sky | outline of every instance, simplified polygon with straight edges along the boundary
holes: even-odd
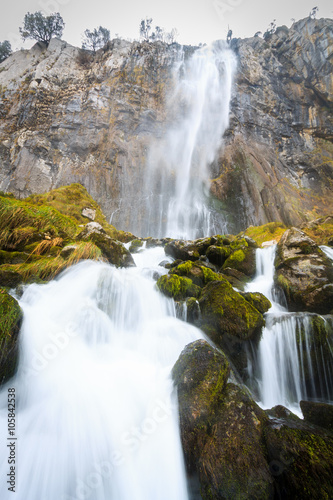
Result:
[[[0,0],[1,7],[0,30],[0,41],[10,40],[13,50],[31,47],[35,42],[28,40],[24,42],[20,38],[19,27],[23,25],[24,14],[41,10],[46,16],[59,11],[65,23],[65,28],[62,39],[75,46],[81,46],[84,29],[92,29],[101,25],[110,30],[111,38],[118,36],[130,40],[139,39],[139,27],[141,19],[148,17],[153,19],[153,26],[157,25],[170,32],[175,27],[179,34],[177,41],[183,44],[196,45],[226,38],[229,25],[233,32],[233,37],[251,37],[258,31],[264,32],[272,21],[276,20],[277,26],[284,25],[291,26],[293,18],[297,20],[307,17],[314,6],[320,8],[316,17],[333,17],[333,0],[167,0],[11,0]]]

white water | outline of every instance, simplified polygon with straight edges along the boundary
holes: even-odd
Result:
[[[329,258],[333,260],[333,248],[332,248],[324,245],[320,247]]]
[[[234,53],[223,43],[196,50],[189,59],[179,61],[174,67],[174,88],[166,106],[169,122],[164,136],[152,144],[149,154],[146,193],[146,224],[144,235],[159,237],[165,236],[188,239],[224,232],[226,225],[220,212],[216,217],[209,201],[209,167],[213,162],[222,143],[222,137],[229,124],[229,115],[232,81],[236,63]]]
[[[300,400],[317,399],[333,400],[333,339],[327,338],[327,347],[332,354],[331,362],[325,364],[323,354],[314,343],[310,320],[312,315],[308,313],[288,313],[285,307],[277,302],[277,297],[274,291],[274,269],[275,245],[266,249],[258,249],[256,254],[257,262],[257,275],[253,282],[248,285],[247,291],[263,293],[272,303],[272,307],[266,315],[266,323],[255,360],[249,363],[250,371],[254,365],[256,369],[255,373],[250,373],[252,379],[256,379],[260,402],[258,403],[264,408],[271,408],[276,405],[282,405],[301,415],[299,404]],[[319,387],[315,387],[313,380],[315,371],[319,380]],[[302,342],[297,342],[297,335],[302,335]],[[309,382],[305,383],[305,372]]]
[[[7,460],[2,460],[0,468],[0,498],[23,500],[184,500],[188,498],[179,433],[177,405],[170,375],[170,370],[185,345],[201,337],[201,331],[175,318],[174,303],[156,291],[152,273],[164,270],[157,265],[164,257],[163,249],[151,249],[136,255],[139,268],[119,269],[97,262],[83,262],[67,271],[57,280],[45,285],[30,285],[19,302],[25,312],[21,335],[21,353],[18,373],[2,390],[0,397],[0,442],[5,444],[7,437],[7,387],[15,387],[17,397],[17,463],[16,493],[9,492],[4,478],[9,471]]]

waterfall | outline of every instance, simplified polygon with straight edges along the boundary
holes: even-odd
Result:
[[[163,249],[155,248],[136,254],[137,268],[117,269],[109,265],[90,261],[83,262],[69,269],[57,279],[45,285],[29,285],[19,302],[25,314],[20,339],[20,358],[18,372],[2,389],[0,397],[0,437],[3,444],[7,439],[7,387],[16,388],[17,458],[16,499],[21,500],[83,500],[186,500],[188,497],[179,432],[177,404],[170,373],[172,367],[184,346],[202,336],[200,331],[176,318],[174,303],[156,290],[153,274],[166,272],[157,264],[165,258]],[[0,464],[1,474],[0,496],[3,500],[13,498],[5,480],[8,469],[7,459]]]
[[[249,360],[250,385],[256,388],[261,406],[267,409],[279,404],[287,407],[296,413],[300,414],[299,401],[311,399],[333,401],[333,327],[332,316],[322,317],[309,313],[288,313],[285,307],[279,303],[279,297],[274,289],[274,267],[275,245],[266,249],[258,249],[256,254],[257,264],[257,274],[253,282],[248,285],[247,291],[260,292],[267,296],[272,302],[272,307],[265,316],[266,324],[258,349],[254,354],[254,360]],[[326,339],[317,342],[314,330],[313,321],[321,321],[329,333]]]
[[[140,197],[140,206],[131,212],[129,219],[121,227],[141,236],[170,237],[188,239],[226,232],[226,222],[221,211],[214,208],[214,203],[209,194],[210,169],[222,144],[223,135],[228,126],[232,83],[237,58],[224,42],[215,42],[213,46],[197,49],[190,57],[182,51],[172,68],[172,84],[165,106],[166,115],[164,132],[158,132],[156,137],[150,140],[146,166],[143,174],[145,181]],[[127,199],[129,194],[124,187],[123,197]],[[134,201],[138,196],[137,190],[132,197]]]

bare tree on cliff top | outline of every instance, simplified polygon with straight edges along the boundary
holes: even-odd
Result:
[[[61,38],[65,24],[62,18],[59,13],[55,13],[45,17],[39,10],[33,14],[28,12],[24,17],[23,28],[19,28],[23,41],[29,38],[48,44],[53,36]]]
[[[140,35],[143,39],[143,40],[148,42],[150,38],[150,34],[152,27],[152,18],[147,18],[146,16],[146,19],[142,19],[140,25]]]
[[[99,25],[99,29],[95,28],[95,29],[91,31],[87,29],[85,30],[82,44],[82,48],[87,50],[91,50],[95,53],[97,49],[102,48],[109,42],[110,38],[110,31],[107,29]]]

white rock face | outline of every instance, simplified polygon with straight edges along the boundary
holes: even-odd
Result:
[[[82,216],[86,217],[92,221],[94,221],[96,216],[96,210],[95,210],[88,208],[84,208],[81,213],[82,215]]]

